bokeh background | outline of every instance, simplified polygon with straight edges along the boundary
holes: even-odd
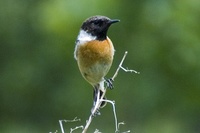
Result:
[[[123,121],[127,124],[120,127],[121,131],[125,131],[130,130],[134,133],[200,133],[200,0],[135,0],[99,0],[97,1],[91,0],[2,0],[0,2],[0,133],[44,133],[60,131],[58,120],[65,119],[71,120],[75,117],[81,118],[81,122],[70,124],[64,124],[65,131],[69,133],[69,129],[79,125],[85,125],[85,122],[88,118],[92,104],[92,88],[81,76],[73,56],[74,44],[82,22],[87,18],[94,15],[103,15],[121,20],[121,22],[116,24],[111,27],[108,33],[114,44],[116,51],[113,65],[107,77],[111,77],[114,73],[125,51],[128,50],[128,55],[124,63],[124,67],[137,70],[140,74],[131,74],[120,71],[114,83],[115,89],[107,91],[107,98],[115,101],[119,121]],[[95,118],[90,127],[89,133],[97,129],[105,133],[111,133],[115,131],[114,122],[114,118],[112,112],[112,106],[108,104],[101,112],[101,116]]]

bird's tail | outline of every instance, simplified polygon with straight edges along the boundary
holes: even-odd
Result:
[[[104,92],[104,88],[105,90],[104,85],[104,81],[103,81],[98,84],[99,85],[94,86],[94,90],[93,99],[93,106],[95,106],[97,101],[98,95],[98,91],[100,91],[99,100],[101,98]],[[106,103],[107,102],[103,101],[100,106],[101,108],[105,107]],[[104,96],[103,98],[105,101],[106,97],[106,96]]]

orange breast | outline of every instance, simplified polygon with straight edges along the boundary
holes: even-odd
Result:
[[[77,57],[78,65],[81,72],[83,76],[90,84],[94,85],[98,83],[102,80],[109,70],[112,64],[114,52],[114,49],[112,43],[108,37],[106,40],[102,41],[96,41],[96,40],[88,42],[87,44],[82,44],[77,47],[77,54],[76,52]]]
[[[103,41],[99,41],[97,40],[91,41],[86,44],[82,45],[79,46],[78,55],[78,60],[82,62],[83,63],[82,65],[90,66],[90,65],[94,64],[98,61],[106,63],[108,62],[112,62],[114,53],[114,49],[112,43],[108,37],[107,39]]]

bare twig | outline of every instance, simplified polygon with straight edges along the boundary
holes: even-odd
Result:
[[[76,116],[73,120],[59,120],[59,123],[61,130],[62,133],[66,133],[64,132],[63,123],[63,122],[67,122],[65,123],[70,122],[74,122],[81,121],[79,118],[78,120]],[[80,127],[81,127],[81,126],[80,125]],[[71,133],[71,132],[70,131],[70,133]]]
[[[115,121],[115,132],[118,132],[119,130],[119,128],[117,118],[115,106],[115,101],[107,100],[103,100],[105,99],[101,100],[112,104],[113,108],[113,112]]]
[[[70,133],[71,133],[76,130],[81,128],[84,129],[84,127],[82,126],[78,126],[74,128],[72,128],[70,129]]]
[[[83,130],[82,133],[86,133],[88,128],[89,128],[90,125],[94,116],[94,114],[101,108],[99,108],[102,102],[103,101],[111,103],[113,107],[113,111],[115,120],[115,124],[116,130],[115,132],[119,132],[119,126],[121,124],[123,123],[119,123],[119,124],[118,126],[117,117],[115,109],[115,105],[114,101],[106,100],[103,99],[106,93],[106,89],[104,87],[104,91],[101,97],[100,96],[100,90],[96,90],[98,91],[97,94],[97,100],[91,114],[90,115],[88,121],[86,121],[86,125]],[[120,69],[124,70],[126,72],[133,72],[138,74],[140,73],[134,70],[124,69],[126,68],[122,67],[122,65],[125,59],[127,54],[128,54],[128,51],[125,51],[124,55],[116,71],[111,79],[114,81],[114,80],[117,76]],[[129,131],[125,132],[123,133],[126,133],[131,132]]]
[[[123,122],[119,122],[118,125],[118,130],[120,126],[121,125],[125,125],[125,123]],[[129,130],[127,131],[121,133],[129,133],[131,131]]]
[[[103,133],[101,132],[100,132],[97,128],[94,133]]]
[[[59,120],[59,122],[61,130],[62,133],[66,133],[64,132],[63,123],[62,125],[63,120]]]
[[[93,119],[96,114],[98,115],[100,115],[100,113],[98,114],[96,113],[99,111],[101,103],[104,101],[104,102],[111,103],[113,107],[113,111],[115,122],[115,133],[119,133],[119,127],[120,125],[124,125],[126,123],[122,122],[118,123],[117,118],[115,106],[115,102],[110,100],[107,100],[103,99],[106,93],[106,89],[104,86],[104,90],[103,93],[100,98],[100,89],[97,89],[97,100],[90,115],[88,121],[87,119],[85,127],[81,125],[82,126],[78,126],[74,128],[71,128],[70,133],[71,133],[76,130],[81,128],[83,129],[82,133],[86,133]],[[131,73],[133,72],[138,74],[140,73],[134,70],[125,69],[122,65],[128,53],[129,52],[125,51],[124,55],[116,71],[111,79],[114,81],[114,80],[117,76],[120,69],[124,70],[126,72],[131,72]],[[59,124],[61,129],[61,133],[65,133],[63,126],[63,122],[76,122],[81,120],[76,118],[78,117],[76,117],[72,120],[59,120]],[[102,132],[98,132],[100,131],[96,129],[94,133],[100,133]],[[121,133],[128,133],[131,131],[129,130],[127,131]],[[58,132],[57,130],[53,133],[57,133]],[[51,133],[53,132],[48,132]]]
[[[128,53],[128,51],[125,51],[124,55],[115,73],[111,79],[114,81],[114,80],[118,74],[118,73],[120,69],[120,68],[126,72],[133,72],[139,74],[141,73],[134,70],[124,69],[126,68],[122,67],[122,65]]]
[[[97,100],[95,105],[90,115],[88,121],[87,119],[86,124],[82,132],[82,133],[86,133],[90,125],[90,123],[91,123],[96,111],[99,109],[101,103],[100,100],[101,102],[100,97],[100,91],[98,88],[97,92],[98,90],[97,95]],[[101,100],[103,98],[102,96]]]
[[[125,123],[124,122],[120,122],[118,123],[118,127],[119,129],[120,125],[125,125]]]
[[[57,129],[54,133],[58,133]],[[51,133],[53,132],[48,132]]]

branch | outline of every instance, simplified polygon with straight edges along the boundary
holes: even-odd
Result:
[[[120,125],[125,125],[125,123],[124,122],[120,122],[119,124],[118,122],[118,130]],[[130,133],[130,130],[126,131],[121,133]]]
[[[81,121],[79,118],[78,120],[76,116],[73,120],[59,120],[59,123],[61,130],[62,133],[65,133],[64,130],[63,126],[63,122],[67,122],[65,123],[70,122],[74,122]],[[76,127],[75,129],[73,129],[72,128],[70,133],[72,132],[72,130],[74,131],[74,130],[82,127],[83,129],[83,126],[78,126],[80,127]]]
[[[132,73],[133,72],[137,74],[139,74],[141,73],[134,70],[124,69],[126,68],[122,67],[122,65],[128,53],[128,51],[125,51],[124,55],[115,73],[111,79],[114,81],[114,80],[117,76],[120,69],[120,68],[126,72],[131,72]]]
[[[104,97],[99,98],[100,96],[100,90],[98,90],[97,95],[97,100],[93,110],[92,111],[89,117],[88,121],[86,121],[86,124],[82,132],[82,133],[86,133],[92,121],[92,120],[95,115],[95,114],[99,108],[101,104],[101,99],[104,99],[102,98]],[[106,94],[102,95],[104,96]]]
[[[115,121],[115,131],[116,133],[119,132],[119,128],[117,118],[115,106],[115,101],[108,100],[104,100],[104,98],[102,101],[108,102],[112,104],[113,108],[113,112]]]
[[[78,126],[74,128],[72,128],[70,129],[70,133],[71,133],[76,130],[80,128],[84,129],[84,127],[82,126]]]
[[[100,96],[100,90],[96,90],[98,91],[97,94],[97,100],[95,105],[93,109],[91,114],[90,114],[89,118],[86,122],[86,124],[82,132],[82,133],[86,133],[95,115],[95,113],[97,113],[100,108],[101,103],[104,101],[111,103],[113,107],[113,111],[115,120],[115,125],[116,129],[115,129],[116,131],[114,132],[119,132],[119,125],[121,124],[120,122],[118,126],[116,113],[115,109],[115,105],[114,101],[106,100],[103,99],[103,97],[104,97],[106,93],[106,89],[104,87],[104,91],[101,97]],[[138,74],[140,73],[134,70],[124,69],[126,68],[122,67],[122,65],[126,57],[126,56],[128,53],[126,50],[125,53],[115,73],[111,79],[114,81],[114,80],[117,76],[120,69],[120,68],[126,72],[131,72],[131,73],[133,72]],[[129,132],[128,130],[127,132]]]

